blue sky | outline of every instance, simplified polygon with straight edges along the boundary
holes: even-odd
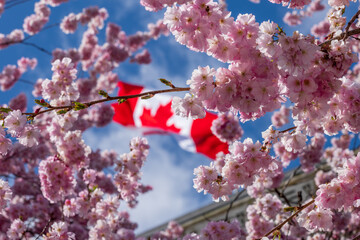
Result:
[[[151,147],[148,159],[144,167],[143,182],[152,185],[154,190],[140,198],[140,202],[137,208],[131,211],[131,220],[139,222],[139,232],[156,226],[211,202],[211,198],[198,193],[192,188],[193,168],[203,164],[208,164],[209,160],[204,156],[186,152],[179,147],[174,137],[170,135],[153,135],[148,137]],[[165,87],[156,79],[163,78],[170,80],[177,86],[185,86],[186,80],[190,78],[192,71],[199,66],[219,67],[225,65],[203,53],[196,53],[177,43],[172,36],[147,43],[146,47],[152,55],[153,62],[149,65],[136,65],[126,62],[120,65],[115,71],[121,80],[145,86],[152,89],[162,89]],[[136,0],[72,0],[56,8],[51,8],[52,13],[48,25],[60,22],[61,18],[71,12],[79,13],[85,7],[95,5],[107,8],[109,15],[108,22],[114,22],[120,25],[127,34],[132,34],[138,31],[145,31],[148,23],[154,23],[163,16],[163,11],[156,13],[147,12]],[[87,130],[84,135],[85,141],[94,149],[113,149],[120,153],[129,152],[128,145],[131,138],[141,134],[140,129],[126,128],[114,123],[104,128]],[[39,63],[36,69],[25,74],[22,78],[34,83],[39,78],[51,78],[51,57],[34,48],[18,44],[0,51],[0,70],[7,64],[16,64],[17,60],[23,56],[28,57],[36,57]],[[289,35],[296,29],[288,27],[283,23],[282,18],[288,9],[277,5],[271,4],[266,0],[262,0],[261,4],[255,4],[245,0],[228,0],[228,6],[234,18],[240,13],[254,13],[258,22],[265,21],[269,19],[282,25]],[[61,32],[57,26],[39,34],[28,40],[50,51],[56,48],[65,48],[79,47],[81,40],[81,36],[85,28],[80,28],[74,35],[67,35]],[[27,2],[6,10],[0,19],[0,32],[7,35],[13,28],[22,28],[23,18],[33,13],[34,0],[28,0]],[[249,137],[261,140],[261,131],[266,129],[270,122],[270,113],[260,120],[242,125],[245,131],[244,137]],[[11,90],[0,94],[0,104],[7,103],[13,97],[22,92],[26,93],[29,100],[28,109],[32,109],[33,101],[31,94],[31,86],[19,81]],[[316,13],[311,19],[307,19],[298,29],[303,33],[307,34],[314,20],[322,20],[327,13],[326,12]],[[100,44],[104,43],[104,30],[99,33]]]

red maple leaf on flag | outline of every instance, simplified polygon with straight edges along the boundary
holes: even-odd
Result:
[[[151,115],[151,109],[145,108],[143,109],[143,113],[140,117],[141,123],[142,121],[142,126],[146,127],[150,127],[157,128],[167,131],[167,132],[178,133],[180,132],[180,129],[178,128],[173,124],[169,126],[168,127],[167,122],[174,114],[171,108],[171,101],[165,105],[160,105],[155,114],[156,115]]]

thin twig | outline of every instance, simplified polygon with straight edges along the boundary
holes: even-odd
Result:
[[[26,2],[30,1],[32,0],[19,0],[21,1],[14,2],[8,3],[10,4],[5,5],[4,9],[6,10],[11,8],[15,6]]]
[[[21,43],[37,35],[29,35],[25,37],[25,38],[20,41],[9,41],[0,43],[0,46],[12,45],[14,44]],[[49,29],[60,25],[60,23],[56,23],[49,25],[42,28],[39,33],[41,32]]]
[[[357,236],[352,239],[353,240],[360,240],[360,235]]]
[[[52,56],[52,53],[49,51],[33,43],[32,43],[21,41],[22,42],[18,42],[18,43],[34,47],[43,52],[51,56]]]
[[[360,12],[360,10],[358,10],[355,15],[351,18],[347,25],[345,29],[345,34],[344,38],[345,40],[348,36],[348,33],[351,26],[359,16]]]
[[[21,78],[17,80],[20,82],[26,83],[31,85],[35,85],[36,84],[28,80],[24,79],[21,79]]]
[[[301,168],[301,165],[299,165],[293,172],[292,174],[286,183],[283,189],[282,190],[281,194],[284,195],[284,193],[286,189],[290,183],[290,182],[295,175],[297,171]]]
[[[159,90],[151,91],[133,95],[120,96],[112,97],[109,96],[106,98],[85,103],[80,103],[88,107],[100,103],[105,102],[123,99],[124,100],[141,97],[144,96],[152,96],[161,93],[175,92],[188,91],[191,89],[189,88],[181,88],[177,87],[172,89]],[[35,117],[38,115],[55,110],[61,110],[65,109],[69,111],[73,109],[74,109],[75,105],[68,105],[64,106],[49,106],[49,108],[45,110],[34,113],[22,113],[23,115],[27,115],[31,117]]]
[[[50,218],[43,229],[42,230],[40,234],[35,238],[35,240],[39,239],[40,236],[41,238],[41,234],[42,236],[50,224],[52,220],[51,218]]]
[[[283,198],[287,205],[290,206],[291,206],[291,204],[287,197],[282,193],[284,192],[280,192],[276,187],[274,190],[277,195],[281,198]]]
[[[244,189],[238,193],[235,198],[231,201],[228,209],[227,209],[224,221],[228,221],[228,216],[233,204],[242,194],[243,193],[245,192],[245,189]]]

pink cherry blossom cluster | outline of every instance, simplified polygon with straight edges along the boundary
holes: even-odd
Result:
[[[220,221],[210,221],[206,226],[201,232],[201,234],[191,233],[193,234],[188,234],[184,236],[183,240],[188,240],[209,239],[234,239],[245,240],[246,235],[244,231],[240,228],[240,223],[236,220],[234,220],[229,223],[230,222]]]
[[[183,227],[174,221],[170,221],[168,224],[166,229],[157,233],[153,234],[151,237],[151,239],[165,239],[163,240],[172,239],[176,239],[181,237],[183,233],[184,230]],[[138,240],[146,240],[141,238]]]
[[[47,234],[46,234],[44,239],[46,240],[65,239],[71,240],[75,240],[75,234],[71,232],[68,231],[68,227],[67,223],[59,221],[52,224]]]
[[[190,90],[183,98],[174,98],[173,107],[176,114],[186,117],[203,118],[208,110],[219,113],[219,118],[213,122],[212,131],[221,140],[230,144],[229,154],[219,153],[216,160],[207,166],[200,166],[194,170],[194,187],[197,191],[211,194],[214,200],[229,200],[229,195],[241,187],[246,188],[250,196],[257,199],[247,209],[247,221],[243,230],[238,221],[211,221],[201,232],[186,235],[183,239],[270,239],[280,235],[287,239],[346,239],[359,231],[360,211],[360,154],[349,149],[353,134],[360,132],[360,95],[358,54],[360,50],[358,29],[360,25],[356,15],[349,22],[344,13],[350,0],[329,0],[330,9],[326,19],[311,30],[314,36],[304,35],[297,31],[290,35],[272,21],[257,23],[253,14],[241,14],[232,18],[225,1],[201,0],[140,0],[146,10],[157,11],[166,7],[163,19],[149,25],[146,31],[128,35],[115,23],[105,24],[109,16],[106,8],[90,7],[77,14],[71,13],[62,19],[60,27],[65,34],[74,33],[80,24],[86,26],[79,47],[67,49],[55,49],[52,53],[52,79],[38,79],[32,95],[40,98],[32,112],[26,113],[27,99],[23,92],[6,104],[0,106],[0,176],[0,239],[34,238],[55,239],[135,239],[136,223],[131,222],[128,212],[119,209],[124,202],[131,208],[137,205],[139,195],[150,191],[153,187],[141,183],[141,171],[149,152],[149,144],[146,139],[138,137],[130,141],[130,152],[119,155],[113,151],[91,150],[82,137],[84,131],[92,126],[101,127],[111,122],[114,112],[111,106],[100,102],[111,99],[108,94],[113,92],[119,79],[114,69],[128,59],[130,63],[147,64],[151,62],[150,51],[143,48],[147,42],[171,32],[177,41],[194,51],[203,52],[225,64],[216,69],[209,66],[196,68],[187,82]],[[282,211],[285,206],[279,198],[268,193],[268,189],[278,188],[284,176],[283,168],[298,157],[304,173],[318,171],[315,179],[318,189],[309,203],[302,207],[302,200],[288,208],[298,212],[289,220],[290,212]],[[0,33],[0,49],[24,41],[24,33],[32,35],[40,33],[50,17],[50,6],[54,7],[68,0],[41,0],[34,5],[34,13],[24,19],[23,31],[17,29],[6,35]],[[272,117],[272,126],[262,133],[263,143],[248,138],[240,142],[243,132],[238,121],[254,120],[280,108]],[[0,75],[0,84],[3,91],[8,90],[18,81],[28,68],[36,68],[37,60],[22,57],[16,65],[6,65]],[[302,18],[322,9],[324,5],[319,0],[268,0],[291,8],[306,9],[284,17],[291,24],[299,23]],[[166,230],[156,233],[151,239],[180,239],[184,228],[171,221]],[[324,148],[326,136],[337,135],[342,130],[341,137],[331,139],[332,147]],[[274,129],[289,123],[290,109],[294,126],[286,130]],[[105,42],[101,43],[101,30],[105,27]],[[332,169],[326,172],[319,164],[327,164]],[[4,11],[5,1],[0,0],[0,14]],[[77,80],[77,67],[85,73]],[[289,205],[287,197],[279,194]]]
[[[311,28],[311,33],[316,37],[321,37],[322,41],[324,38],[324,37],[330,33],[330,24],[328,20],[327,19],[323,21],[322,21],[315,25]]]
[[[158,11],[162,9],[167,6],[171,6],[176,3],[181,4],[191,1],[189,0],[140,0],[140,4],[144,6],[146,10],[151,11]]]
[[[269,0],[270,2],[278,4],[282,4],[284,6],[288,6],[290,8],[301,8],[301,9],[306,5],[310,4],[311,2],[311,0],[290,0]]]
[[[10,34],[5,35],[1,33],[0,34],[0,49],[3,49],[7,47],[12,44],[22,41],[24,38],[24,33],[22,30],[18,29],[14,29]]]
[[[221,141],[230,143],[241,138],[243,134],[243,130],[239,124],[237,117],[230,112],[226,114],[220,114],[217,119],[215,119],[212,123],[211,130]]]
[[[47,7],[46,1],[42,0],[38,1],[40,2],[35,3],[35,5],[34,9],[35,13],[25,18],[24,21],[23,27],[24,31],[25,32],[30,35],[33,35],[38,33],[44,26],[49,20],[50,13],[50,9],[51,8]]]
[[[281,127],[286,124],[289,123],[289,119],[290,109],[285,107],[286,106],[282,105],[279,111],[275,111],[272,116],[271,119],[272,125],[276,127]]]
[[[321,0],[314,0],[316,1],[312,1],[305,11],[296,12],[298,11],[288,12],[286,13],[283,19],[284,22],[289,25],[292,26],[298,25],[302,23],[302,19],[306,17],[311,17],[315,12],[324,10],[326,6],[321,3]]]
[[[141,174],[140,170],[144,163],[148,154],[149,145],[146,139],[137,137],[132,139],[130,145],[130,152],[126,154],[121,155],[119,160],[116,162],[116,166],[115,170],[117,171],[114,177],[114,183],[116,187],[120,194],[121,199],[126,201],[130,207],[135,207],[137,203],[136,199],[139,193],[144,193],[152,189],[150,186],[146,186],[139,183],[141,178]]]
[[[265,188],[263,184],[258,183],[267,178],[267,182],[271,185],[276,184],[269,180],[279,174],[276,171],[281,168],[266,151],[262,150],[262,144],[259,142],[253,143],[252,139],[248,138],[242,142],[236,141],[229,147],[230,153],[223,158],[219,156],[219,159],[223,160],[223,163],[216,165],[212,163],[208,166],[201,166],[195,169],[194,173],[196,176],[194,180],[194,188],[199,192],[204,191],[205,194],[212,194],[212,199],[217,200],[220,198],[227,200],[232,191],[240,187],[248,187],[255,184],[253,191],[257,190],[259,195]]]
[[[95,32],[99,31],[96,29],[102,29],[104,26],[104,22],[108,17],[107,9],[103,8],[100,9],[96,6],[93,7],[87,8],[83,10],[83,12],[76,15],[73,13],[71,13],[62,20],[60,27],[63,32],[67,34],[75,32],[79,23],[83,25],[88,24],[88,27],[94,31]]]
[[[1,89],[2,91],[6,91],[13,87],[13,86],[19,79],[27,70],[28,66],[32,69],[36,68],[37,63],[37,59],[35,58],[31,59],[23,57],[17,61],[17,66],[13,65],[9,65],[5,66],[0,74],[0,83]]]
[[[10,134],[12,138],[17,138],[20,144],[30,147],[32,147],[38,144],[38,134],[36,128],[32,125],[27,124],[27,120],[26,116],[22,115],[21,110],[15,110],[6,115],[3,121],[3,125],[6,129],[6,132],[4,129],[0,129],[0,154],[5,155],[8,151],[8,150],[12,148],[12,143],[10,139],[5,134]]]
[[[12,240],[20,239],[25,231],[26,230],[26,226],[24,222],[20,219],[15,219],[11,224],[11,225],[7,232],[7,237]]]
[[[333,7],[338,7],[345,6],[343,5],[349,6],[350,1],[348,0],[328,0],[329,5]],[[355,2],[358,0],[352,0],[351,1]]]
[[[358,207],[360,201],[358,186],[359,183],[358,176],[360,156],[359,153],[356,157],[352,157],[345,162],[344,166],[337,171],[339,176],[340,177],[332,179],[330,183],[320,185],[318,190],[315,204],[321,207],[329,209],[338,209],[343,207],[347,209],[354,207]]]
[[[301,213],[297,219],[298,219],[299,225],[304,227],[308,230],[310,231],[317,230],[324,230],[329,231],[332,229],[333,223],[332,217],[334,213],[330,210],[322,208],[319,204],[315,207],[314,205],[315,204],[311,205],[303,211]]]
[[[39,165],[39,175],[41,183],[41,189],[44,197],[50,201],[51,203],[56,202],[73,193],[74,188],[76,183],[73,174],[72,169],[65,165],[63,161],[55,156],[56,157],[50,157],[45,160],[41,161]]]
[[[254,204],[248,206],[246,210],[247,214],[248,221],[246,223],[246,229],[248,233],[248,237],[252,239],[261,238],[266,233],[274,227],[276,219],[276,216],[282,214],[281,207],[282,209],[282,203],[277,197],[267,193],[264,197],[258,198]]]

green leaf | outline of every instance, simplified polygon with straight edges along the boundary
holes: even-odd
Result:
[[[285,207],[284,210],[286,212],[290,212],[294,211],[296,207]]]
[[[75,112],[76,111],[87,108],[87,105],[84,104],[79,102],[74,102],[75,106],[74,107]]]
[[[147,99],[151,99],[150,98],[154,97],[154,94],[150,94],[146,95],[140,98],[145,100]]]
[[[99,90],[98,94],[99,92],[99,96],[100,95],[106,98],[110,97],[109,96],[108,93],[102,90]]]
[[[35,103],[39,105],[44,107],[48,107],[50,105],[48,103],[43,100],[45,99],[37,100],[39,99],[35,99]]]
[[[119,99],[118,100],[119,105],[120,104],[128,100],[125,98],[121,98]]]
[[[169,81],[165,79],[161,78],[158,79],[164,84],[172,88],[175,88],[175,86]]]
[[[32,122],[34,120],[34,116],[27,116],[27,120]]]
[[[0,112],[3,112],[8,113],[12,111],[12,109],[11,108],[7,108],[1,107],[0,110]]]
[[[68,112],[68,109],[63,109],[56,112],[58,113],[56,114],[60,115],[64,114]]]

